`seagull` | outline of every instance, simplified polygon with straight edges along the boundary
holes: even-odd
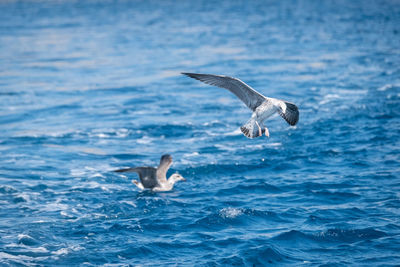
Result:
[[[181,73],[184,75],[198,80],[207,84],[226,89],[236,95],[241,101],[245,103],[247,107],[253,111],[251,118],[242,126],[240,128],[244,135],[249,138],[253,138],[262,136],[264,132],[266,136],[269,137],[269,129],[263,124],[266,119],[277,113],[289,124],[292,126],[296,125],[299,119],[299,112],[297,106],[294,104],[286,101],[264,96],[249,86],[239,79],[227,76],[209,74],[187,73]]]
[[[139,175],[140,181],[135,180],[131,180],[140,190],[149,189],[156,192],[165,191],[170,191],[173,187],[176,182],[181,181],[187,181],[180,174],[176,173],[171,175],[169,179],[166,179],[166,175],[168,170],[172,164],[172,155],[166,154],[161,157],[159,166],[157,168],[151,167],[138,167],[130,168],[115,170],[115,172],[135,172]]]

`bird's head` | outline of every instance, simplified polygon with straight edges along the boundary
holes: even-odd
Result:
[[[179,174],[177,173],[173,173],[175,174],[172,174],[168,180],[170,182],[173,184],[176,182],[181,181],[186,181],[186,179]]]

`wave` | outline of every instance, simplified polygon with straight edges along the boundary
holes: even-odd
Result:
[[[233,225],[237,225],[236,226],[249,224],[250,225],[254,222],[259,221],[263,223],[269,222],[272,223],[286,223],[289,221],[279,214],[275,212],[271,211],[263,211],[255,209],[244,208],[230,207],[226,207],[215,211],[214,211],[195,221],[195,223],[191,225],[197,228],[209,228],[213,229],[215,228],[219,229],[228,227]]]
[[[343,229],[335,228],[323,231],[311,233],[307,233],[300,231],[296,230],[292,230],[287,232],[282,233],[271,239],[277,241],[287,243],[296,242],[294,243],[310,242],[314,242],[318,244],[325,243],[344,243],[349,244],[361,241],[368,240],[378,239],[387,236],[386,233],[372,228],[356,229]]]
[[[279,249],[275,246],[268,244],[264,244],[253,248],[250,248],[240,252],[240,254],[246,264],[246,265],[259,266],[268,266],[272,264],[276,264],[293,263],[300,261],[294,258],[288,253],[286,253]]]
[[[222,196],[225,195],[229,195],[247,193],[252,192],[250,193],[261,194],[259,193],[270,194],[281,193],[282,191],[281,189],[273,185],[269,184],[264,181],[260,181],[259,180],[257,184],[249,184],[253,182],[252,180],[247,180],[248,183],[244,184],[245,183],[239,184],[231,188],[228,188],[220,189],[217,194]]]

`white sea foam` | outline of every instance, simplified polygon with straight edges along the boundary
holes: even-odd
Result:
[[[80,177],[99,178],[105,178],[105,176],[101,173],[104,171],[106,172],[114,169],[114,168],[107,164],[97,164],[99,165],[91,166],[86,166],[82,167],[74,168],[70,170],[71,175],[75,177]]]
[[[47,253],[49,252],[47,248],[41,246],[37,247],[32,246],[19,243],[11,243],[4,246],[7,248],[16,248],[20,250],[26,250],[30,252],[37,253]],[[33,239],[34,238],[28,237],[31,239]],[[0,258],[1,260],[1,255]],[[25,238],[27,238],[26,236]]]
[[[28,193],[24,192],[20,193],[15,196],[18,198],[22,198],[25,202],[29,202],[31,199],[30,195]]]
[[[137,140],[136,142],[139,144],[149,144],[153,142],[154,140],[154,138],[151,138],[147,136],[143,136],[142,138]]]
[[[33,260],[33,257],[31,257],[23,255],[14,255],[3,252],[0,252],[0,259],[11,259],[21,264],[26,265],[27,265],[27,262]]]
[[[282,143],[278,142],[274,142],[276,143],[270,143],[266,144],[266,146],[277,147],[282,145]]]
[[[74,216],[69,214],[65,211],[60,211],[60,215],[63,217],[70,218],[76,217]]]
[[[340,95],[336,94],[328,94],[323,97],[323,99],[318,103],[321,105],[323,105],[333,101],[341,98]]]
[[[91,175],[90,174],[89,178],[105,178],[105,176],[100,173],[95,173]]]
[[[182,156],[186,157],[195,157],[201,155],[197,152],[193,152],[191,153],[187,153]]]
[[[227,132],[223,135],[228,136],[234,136],[241,135],[242,133],[240,129],[241,128],[236,128],[235,130],[228,132]]]
[[[206,122],[201,125],[204,126],[209,126],[215,124],[221,123],[221,121],[217,120],[213,120],[210,122]]]
[[[47,203],[47,204],[43,206],[43,210],[46,211],[50,212],[57,211],[65,211],[69,209],[69,206],[66,204],[59,203],[55,202],[57,203]],[[60,201],[59,199],[58,201]]]
[[[242,209],[230,207],[226,208],[224,208],[220,210],[219,215],[223,218],[234,218],[241,215],[243,213]]]
[[[237,47],[221,46],[217,47],[209,46],[202,46],[204,47],[200,47],[198,51],[201,53],[208,54],[223,54],[227,55],[234,54],[239,54],[245,50],[243,47]]]
[[[395,87],[400,87],[400,84],[386,84],[382,86],[377,89],[379,91],[385,91],[389,89],[391,89]]]
[[[86,171],[82,169],[71,169],[70,172],[72,176],[77,177],[81,177],[85,175],[86,173]]]
[[[104,219],[109,218],[109,216],[105,214],[99,213],[92,213],[91,216],[84,216],[90,218],[92,217],[96,219]]]
[[[31,130],[26,130],[18,132],[15,133],[15,136],[18,137],[32,137],[36,138],[43,137],[61,137],[71,133],[69,130],[59,131],[61,130],[51,129],[33,129]]]
[[[19,239],[17,240],[20,240],[24,238],[34,239],[30,236],[25,234],[18,234],[17,238]]]
[[[33,223],[45,223],[48,221],[42,220],[36,220],[38,221],[33,221]]]
[[[29,251],[31,252],[38,253],[47,253],[50,251],[46,248],[41,246],[39,247],[29,247]]]
[[[116,132],[117,137],[122,138],[124,138],[128,136],[129,134],[129,130],[124,128],[120,128],[122,129],[118,129]]]
[[[138,207],[137,206],[133,201],[122,200],[124,201],[120,201],[120,203],[124,203],[130,205],[134,207]]]
[[[74,245],[66,248],[61,248],[56,251],[53,251],[52,254],[57,255],[65,255],[72,251],[79,251],[84,249],[84,248],[78,245]]]
[[[236,151],[237,149],[236,147],[232,146],[225,145],[219,144],[215,144],[214,146],[219,149],[221,150],[228,151]]]
[[[64,255],[69,253],[68,249],[66,248],[62,248],[56,251],[53,251],[52,254],[57,255]]]
[[[259,150],[267,148],[267,147],[277,149],[281,146],[282,146],[282,143],[278,142],[273,142],[275,143],[267,143],[246,145],[246,149],[253,150]]]
[[[86,154],[101,155],[106,155],[108,154],[104,151],[98,148],[88,147],[74,146],[76,147],[70,147],[70,149],[71,149],[78,152],[82,152]]]

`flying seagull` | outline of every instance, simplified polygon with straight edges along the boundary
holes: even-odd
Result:
[[[264,96],[249,86],[239,79],[227,76],[207,74],[187,73],[181,73],[185,75],[211,85],[226,89],[233,93],[253,111],[251,118],[242,126],[240,128],[244,135],[250,138],[260,137],[264,132],[269,138],[269,129],[262,123],[268,118],[277,112],[289,125],[295,126],[299,119],[299,112],[297,107],[295,104],[281,100]]]
[[[159,166],[157,168],[151,167],[138,167],[130,168],[115,170],[115,172],[135,172],[139,175],[140,181],[139,183],[136,179],[131,181],[139,188],[143,190],[144,189],[150,189],[157,192],[162,191],[167,191],[171,190],[176,182],[181,181],[187,181],[180,174],[176,173],[171,175],[169,179],[166,179],[166,175],[168,170],[172,164],[172,155],[166,154],[161,157]]]

